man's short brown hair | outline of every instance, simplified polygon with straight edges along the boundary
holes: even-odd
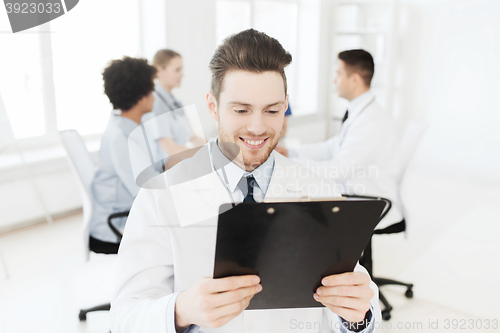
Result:
[[[365,85],[369,87],[374,74],[374,63],[373,58],[370,53],[364,50],[360,49],[356,49],[344,51],[339,53],[338,58],[343,61],[344,61],[348,75],[350,75],[353,73],[358,73],[361,77]]]
[[[209,67],[212,73],[211,90],[218,103],[220,95],[223,90],[223,83],[225,75],[229,72],[235,70],[241,70],[259,73],[270,71],[278,72],[282,77],[284,82],[285,94],[287,93],[287,83],[284,69],[292,62],[292,55],[283,48],[279,41],[263,33],[253,29],[249,29],[226,38],[216,51],[210,63]]]

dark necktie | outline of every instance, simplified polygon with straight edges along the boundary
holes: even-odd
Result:
[[[256,202],[253,196],[253,193],[254,187],[256,184],[256,182],[253,176],[251,176],[246,178],[247,184],[247,193],[243,201],[244,202]],[[243,191],[243,194],[245,194],[245,191]]]
[[[342,120],[342,125],[348,118],[348,110],[346,110],[345,114]]]

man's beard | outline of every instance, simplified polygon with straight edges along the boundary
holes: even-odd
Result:
[[[267,160],[279,141],[280,137],[280,133],[270,132],[259,137],[268,138],[263,148],[257,150],[241,149],[239,145],[241,141],[239,137],[255,137],[255,135],[247,135],[243,133],[232,135],[228,134],[220,125],[219,130],[219,148],[227,158],[235,163],[235,164],[249,172],[251,172],[261,165]]]

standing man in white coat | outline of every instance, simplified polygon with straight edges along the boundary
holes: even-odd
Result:
[[[254,294],[262,291],[259,276],[251,275],[213,279],[218,210],[220,204],[283,198],[323,198],[339,196],[332,181],[320,178],[305,167],[272,151],[279,141],[288,100],[285,67],[293,60],[277,40],[255,30],[250,29],[227,38],[217,50],[210,64],[212,75],[211,89],[206,98],[208,109],[218,124],[219,137],[204,146],[192,157],[183,161],[153,180],[164,183],[164,189],[142,189],[132,207],[118,254],[119,262],[118,283],[111,309],[111,328],[113,333],[136,332],[174,333],[179,332],[333,332],[372,332],[381,319],[377,288],[363,267],[357,265],[354,272],[327,276],[322,281],[322,286],[310,295],[325,306],[319,308],[244,311]]]
[[[402,220],[402,213],[398,188],[398,178],[401,171],[398,157],[399,151],[399,137],[393,120],[390,114],[379,105],[374,94],[370,89],[372,78],[374,74],[374,62],[372,56],[366,51],[358,49],[340,52],[338,56],[337,76],[335,82],[339,96],[348,100],[349,104],[338,133],[327,141],[304,145],[294,149],[277,148],[278,152],[290,158],[298,161],[308,166],[320,176],[331,178],[335,181],[342,194],[379,196],[391,199],[392,207],[388,214],[378,225],[376,229],[381,229]]]

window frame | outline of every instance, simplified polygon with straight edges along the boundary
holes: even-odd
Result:
[[[59,131],[57,125],[57,116],[53,64],[53,57],[51,33],[52,35],[50,21],[37,27],[30,32],[37,34],[39,46],[40,56],[39,60],[40,66],[42,86],[42,91],[43,109],[45,125],[45,134],[22,138],[15,138],[15,146],[22,151],[59,146],[60,142]],[[93,134],[82,135],[84,141],[99,139],[103,133],[95,133]]]
[[[52,49],[51,28],[50,21],[37,27],[32,33],[37,33],[38,37],[40,52],[40,62],[42,81],[43,108],[45,123],[45,134],[26,138],[16,138],[16,146],[22,150],[29,150],[60,145],[59,131],[57,127],[57,117],[55,91],[53,64],[53,54]],[[314,113],[303,115],[295,115],[288,120],[291,126],[313,122],[324,121],[328,122],[328,114],[327,110],[330,104],[329,97],[329,83],[331,78],[328,71],[319,71],[318,78],[317,109]],[[328,11],[323,8],[331,8],[332,0],[320,0],[320,16],[317,18],[320,20],[319,67],[322,68],[330,64],[329,58],[331,38],[330,25],[327,15]],[[232,2],[239,2],[250,3],[250,20],[251,26],[254,26],[254,20],[255,4],[257,0],[225,0]],[[102,138],[102,133],[96,133],[92,134],[82,135],[85,142]],[[268,0],[266,1],[285,3],[296,3],[299,12],[302,4],[302,0]],[[144,18],[139,14],[139,26],[143,31]],[[144,46],[142,41],[139,46],[142,54]],[[297,41],[299,41],[298,28],[296,34]],[[141,0],[139,1],[141,9],[143,5]],[[294,82],[295,89],[299,82]]]
[[[329,87],[328,83],[329,73],[323,74],[319,71],[317,79],[318,81],[317,108],[315,112],[313,113],[302,115],[294,115],[288,120],[290,125],[294,126],[306,123],[317,122],[322,120],[327,121],[328,113],[326,111],[329,104],[328,97],[328,88],[326,90],[321,87]],[[329,55],[331,35],[329,31],[323,29],[326,23],[329,27],[328,19],[325,15],[324,7],[331,8],[331,4],[332,0],[320,0],[320,14],[318,18],[320,20],[319,57],[319,67],[328,66],[330,62],[327,56],[324,60],[321,53],[326,51]],[[253,29],[255,26],[254,18],[255,8],[255,3],[260,0],[223,0],[230,2],[250,3],[250,25]],[[297,10],[299,13],[303,0],[266,0],[266,1],[282,3],[294,3],[298,5]],[[299,35],[300,26],[296,32],[296,39],[298,43],[300,42]],[[293,83],[295,90],[297,90],[298,84],[298,79]]]

